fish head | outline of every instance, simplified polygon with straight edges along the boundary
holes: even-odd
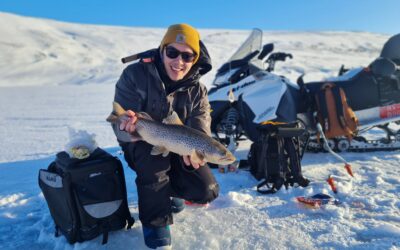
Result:
[[[221,165],[227,165],[233,163],[236,159],[236,158],[226,147],[219,143],[218,142],[216,149],[209,155],[207,155],[207,159],[209,162]]]

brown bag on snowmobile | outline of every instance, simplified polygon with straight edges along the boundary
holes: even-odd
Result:
[[[325,83],[321,88],[316,94],[317,111],[318,120],[323,128],[325,136],[329,139],[340,136],[346,136],[348,140],[351,140],[355,134],[358,124],[358,120],[354,112],[348,104],[346,98],[345,93],[342,88],[339,87],[332,83]]]

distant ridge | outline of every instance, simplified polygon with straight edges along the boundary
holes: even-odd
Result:
[[[124,67],[118,60],[122,57],[158,46],[165,29],[105,26],[69,23],[45,19],[26,17],[0,12],[0,23],[5,24],[0,26],[0,58],[4,58],[0,63],[0,87],[9,86],[53,85],[68,84],[114,84]],[[283,51],[292,53],[295,59],[277,65],[277,73],[282,74],[294,80],[302,73],[306,73],[309,78],[315,80],[335,74],[338,68],[343,64],[350,67],[369,64],[379,53],[384,42],[389,38],[385,35],[363,32],[305,32],[273,31],[264,33],[264,43],[275,42],[275,51]],[[201,35],[209,50],[213,60],[214,68],[202,81],[209,87],[218,67],[228,59],[247,36],[250,31],[230,30],[200,30]]]

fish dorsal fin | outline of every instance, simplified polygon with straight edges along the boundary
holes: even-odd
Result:
[[[136,116],[140,119],[149,120],[153,120],[153,119],[148,113],[144,112],[139,112],[135,114],[137,115]]]
[[[169,152],[165,147],[161,146],[154,146],[152,149],[150,154],[153,155],[158,155],[162,154],[164,158],[165,157],[169,154]]]
[[[199,163],[198,164],[204,161],[205,159],[205,155],[201,152],[197,150],[193,150],[192,154],[190,156],[191,161],[195,163]]]
[[[184,125],[182,121],[180,119],[178,115],[174,110],[172,113],[172,114],[167,117],[163,119],[163,123],[165,124],[176,125]]]

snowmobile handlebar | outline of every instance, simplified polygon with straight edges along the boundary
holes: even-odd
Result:
[[[293,58],[292,54],[288,53],[281,52],[278,52],[271,54],[266,61],[268,64],[268,68],[266,69],[269,73],[270,72],[274,71],[276,61],[285,61],[287,57],[288,58],[293,59]]]
[[[126,63],[137,60],[138,58],[139,60],[138,54],[133,54],[135,55],[128,56],[121,59],[122,63]]]
[[[264,45],[262,50],[258,57],[259,60],[263,60],[267,54],[268,55],[271,51],[272,52],[274,48],[274,44],[273,43],[269,43]]]
[[[152,58],[154,57],[154,53],[156,53],[156,51],[157,50],[154,49],[150,50],[142,52],[129,56],[125,57],[121,59],[121,62],[125,64],[139,59],[148,58]]]
[[[268,57],[267,62],[273,61],[277,62],[275,61],[285,61],[288,56],[290,59],[294,59],[293,58],[292,54],[288,53],[281,52],[277,52],[272,54]]]

